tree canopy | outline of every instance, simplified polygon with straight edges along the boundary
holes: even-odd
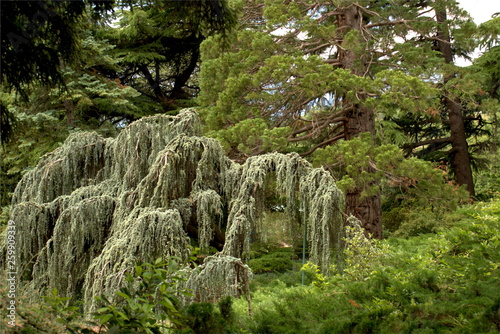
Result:
[[[477,97],[483,93],[481,80],[473,75],[473,70],[456,67],[453,62],[455,57],[467,57],[478,44],[475,25],[467,14],[453,1],[422,2],[418,1],[334,1],[247,1],[244,5],[240,28],[232,37],[232,48],[227,52],[221,51],[217,38],[210,39],[202,44],[201,92],[198,100],[203,107],[202,113],[212,136],[219,139],[232,157],[240,159],[270,151],[295,151],[304,156],[325,154],[321,149],[343,140],[350,141],[367,132],[376,145],[397,144],[411,155],[430,158],[425,152],[441,152],[441,159],[433,158],[447,166],[458,184],[466,186],[471,197],[475,195],[468,138],[481,136],[483,124],[479,113],[489,110],[487,104],[479,104]],[[362,220],[368,232],[381,237],[381,200],[378,192],[369,190],[379,188],[376,165],[365,160],[367,164],[358,170],[355,183],[347,191],[347,210]],[[321,161],[325,164],[329,159],[322,156]],[[363,174],[373,176],[370,182]],[[434,126],[421,125],[431,121]],[[329,160],[332,166],[338,163],[334,160]]]
[[[86,14],[86,5],[90,6],[93,14],[100,15],[113,8],[113,1],[84,0],[70,1],[41,1],[2,1],[1,8],[1,19],[2,23],[1,42],[2,46],[1,57],[2,79],[3,84],[13,87],[20,94],[26,97],[26,86],[35,82],[47,85],[63,84],[63,79],[60,72],[61,61],[71,62],[77,55],[79,43],[78,33],[82,19]]]

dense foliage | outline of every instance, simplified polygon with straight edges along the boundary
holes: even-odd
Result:
[[[376,159],[362,155],[356,138],[371,142],[381,151],[393,151],[390,145],[394,144],[404,151],[404,157],[417,157],[441,165],[451,179],[467,188],[470,197],[475,195],[472,167],[478,165],[474,155],[484,152],[497,139],[489,135],[496,118],[496,99],[485,87],[490,70],[478,71],[478,67],[462,68],[453,64],[456,59],[468,56],[483,39],[497,44],[497,22],[493,21],[479,31],[468,15],[453,1],[263,1],[244,1],[239,28],[232,36],[230,50],[222,50],[218,38],[209,38],[202,44],[201,89],[199,99],[210,135],[220,140],[230,156],[239,159],[269,151],[294,151],[304,156],[314,155],[324,164],[330,165],[338,178],[349,176],[351,185],[345,188],[347,211],[360,219],[367,231],[377,238],[382,236],[381,210],[384,199],[379,188],[391,183],[394,188],[406,187],[404,179],[415,179],[411,174],[404,175],[404,169],[394,164],[395,175]],[[332,150],[339,152],[335,144],[343,141],[348,148],[344,152],[356,152],[359,156],[331,154]],[[415,160],[407,160],[405,165],[427,175],[426,166]]]
[[[177,116],[160,115],[142,118],[124,129],[116,138],[104,138],[93,131],[71,134],[61,147],[44,156],[32,170],[26,173],[16,187],[12,203],[12,215],[16,234],[21,236],[15,242],[14,262],[21,269],[18,283],[32,288],[33,297],[55,288],[65,297],[83,300],[87,314],[98,308],[95,296],[121,289],[127,273],[131,272],[133,263],[159,257],[165,258],[178,257],[183,260],[189,256],[189,243],[196,243],[205,257],[203,264],[191,270],[186,268],[188,274],[184,287],[194,294],[189,298],[184,298],[183,302],[216,302],[224,296],[249,295],[250,268],[242,261],[247,259],[251,242],[262,241],[261,233],[266,196],[270,194],[282,197],[287,219],[281,226],[297,248],[304,230],[304,246],[309,247],[309,257],[325,273],[329,272],[330,263],[341,255],[344,198],[330,174],[322,168],[313,168],[309,162],[295,154],[272,153],[250,158],[242,165],[227,158],[217,140],[201,136],[199,117],[193,109],[185,109]],[[9,252],[6,232],[0,245],[0,253],[5,257]],[[0,266],[7,268],[6,258],[0,256]],[[210,246],[218,248],[219,252],[212,254]]]
[[[354,238],[346,257],[346,265],[343,270],[320,285],[300,286],[287,286],[278,278],[259,288],[253,295],[255,316],[242,322],[254,333],[292,333],[296,332],[311,333],[432,333],[436,332],[449,333],[459,332],[490,333],[500,331],[500,272],[499,263],[500,237],[498,228],[500,213],[500,203],[497,199],[491,203],[469,206],[448,217],[448,223],[442,222],[438,234],[427,234],[408,239],[394,238],[368,245],[363,239]]]
[[[192,98],[198,92],[196,75],[199,57],[199,45],[206,37],[216,33],[225,34],[234,26],[234,13],[226,1],[72,1],[2,1],[2,87],[0,92],[2,159],[0,167],[1,192],[0,205],[6,212],[15,186],[26,169],[32,167],[41,156],[61,144],[69,134],[81,130],[95,130],[106,136],[114,136],[129,123],[142,117],[169,110],[175,115],[181,107],[192,105]]]
[[[500,235],[498,227],[500,214],[500,201],[496,199],[488,203],[465,206],[439,224],[438,233],[409,238],[390,238],[384,241],[367,240],[359,230],[353,229],[343,268],[330,277],[325,278],[310,264],[304,267],[307,272],[307,285],[300,285],[300,274],[296,271],[256,275],[252,295],[253,316],[248,315],[246,300],[222,300],[217,307],[209,303],[193,304],[186,308],[166,305],[169,313],[177,327],[171,332],[190,333],[239,333],[243,332],[262,333],[376,333],[393,332],[416,333],[497,333],[500,329]],[[173,276],[172,263],[164,269],[162,263],[137,267],[135,276],[140,282],[139,287],[119,292],[124,304],[110,304],[99,310],[95,319],[108,326],[121,321],[128,329],[134,323],[135,333],[145,333],[159,318],[152,310],[153,305],[142,300],[151,294],[151,283],[165,273]],[[58,333],[65,328],[86,328],[91,333],[100,331],[95,327],[84,325],[78,317],[78,308],[70,307],[56,295],[47,299],[50,306],[35,307],[21,304],[22,321],[16,332],[23,333],[39,332]],[[171,301],[174,297],[167,286],[160,291]],[[142,314],[145,318],[132,318],[132,314]],[[144,290],[145,294],[134,294]]]
[[[500,12],[478,27],[456,0],[105,0],[39,0],[35,1],[1,1],[0,176],[0,266],[6,270],[8,219],[16,221],[16,325],[6,329],[13,333],[489,333],[500,332]],[[10,286],[2,273],[0,315],[5,318]],[[457,66],[461,60],[472,61],[469,65]]]

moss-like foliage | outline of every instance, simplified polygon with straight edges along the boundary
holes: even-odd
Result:
[[[315,169],[296,154],[285,155],[274,153],[249,158],[244,164],[238,164],[228,159],[218,141],[201,136],[200,120],[194,109],[185,109],[177,116],[157,116],[144,118],[130,125],[116,139],[105,139],[94,133],[75,133],[57,150],[44,156],[36,167],[25,175],[14,193],[12,217],[17,227],[17,262],[23,278],[31,288],[43,293],[47,289],[56,288],[67,296],[84,299],[88,311],[95,309],[94,296],[117,291],[126,272],[130,272],[136,262],[175,256],[186,260],[189,255],[189,238],[196,239],[205,255],[212,245],[219,246],[220,253],[206,258],[205,263],[193,271],[186,285],[194,291],[196,301],[214,301],[225,295],[238,296],[246,292],[251,271],[241,260],[250,252],[250,241],[259,241],[265,200],[270,191],[284,200],[283,207],[288,218],[286,227],[295,240],[300,240],[301,231],[307,230],[307,240],[312,259],[327,271],[332,253],[340,243],[344,201],[331,176],[322,169]]]
[[[192,301],[201,302],[218,302],[222,296],[239,296],[243,294],[249,295],[249,281],[252,275],[250,268],[241,261],[241,259],[221,254],[217,254],[206,258],[204,263],[191,272],[189,279],[182,286],[191,290],[193,295],[192,297],[184,297],[188,302]]]

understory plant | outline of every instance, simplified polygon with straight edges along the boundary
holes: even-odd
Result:
[[[361,233],[354,233],[354,238],[345,255],[343,271],[327,278],[321,289],[316,288],[314,280],[310,285],[289,286],[277,279],[253,292],[254,318],[244,316],[244,301],[236,301],[235,307],[247,330],[253,333],[454,333],[498,333],[500,329],[500,235],[498,227],[500,222],[500,200],[466,206],[454,213],[454,217],[461,217],[450,226],[435,233],[406,238],[392,238],[382,241],[361,240]]]
[[[179,269],[179,262],[172,257],[167,263],[160,258],[151,263],[138,264],[134,267],[135,274],[126,273],[125,280],[125,285],[116,292],[116,297],[112,299],[104,296],[97,297],[98,301],[102,305],[93,315],[103,327],[107,328],[107,333],[165,333],[167,329],[184,327],[185,320],[180,310],[180,304],[177,297],[178,293],[189,295],[187,291],[177,289],[177,282],[185,279]]]

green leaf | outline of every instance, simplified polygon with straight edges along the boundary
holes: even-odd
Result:
[[[112,314],[105,314],[101,316],[99,316],[99,320],[101,324],[105,324],[114,317]]]
[[[131,297],[126,293],[120,291],[116,291],[116,294],[121,297],[122,297],[127,300],[129,300]]]
[[[142,266],[138,265],[136,266],[135,267],[136,275],[139,276],[141,276],[143,272],[143,270]]]

